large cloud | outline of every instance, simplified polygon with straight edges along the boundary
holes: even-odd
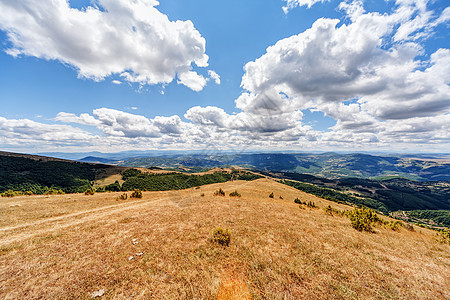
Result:
[[[45,124],[27,119],[8,119],[0,116],[0,144],[12,146],[10,145],[30,144],[32,145],[40,143],[57,145],[62,144],[81,145],[93,138],[93,135],[85,131],[78,128],[66,125]]]
[[[78,70],[79,76],[96,80],[101,80],[113,74],[118,74],[128,81],[149,84],[169,83],[178,77],[178,82],[196,91],[202,90],[206,83],[206,78],[192,70],[194,64],[199,67],[208,67],[208,57],[205,53],[205,40],[190,21],[171,21],[154,7],[160,3],[154,0],[100,0],[96,1],[102,8],[91,7],[81,10],[71,8],[66,0],[24,0],[18,1],[0,0],[0,29],[5,30],[12,45],[6,52],[13,56],[26,55],[51,60],[57,60],[74,67]]]
[[[356,142],[376,142],[391,141],[394,135],[398,142],[400,134],[391,128],[408,128],[412,136],[414,130],[421,131],[428,125],[429,134],[421,134],[415,139],[405,136],[404,142],[431,139],[434,134],[443,138],[448,138],[432,119],[447,120],[450,109],[450,49],[439,49],[427,57],[421,43],[433,34],[436,26],[449,20],[449,8],[439,12],[427,9],[428,1],[416,1],[398,0],[391,14],[365,13],[361,1],[344,2],[339,5],[349,19],[344,25],[337,19],[318,19],[307,31],[282,40],[271,46],[263,56],[245,65],[242,86],[245,90],[236,101],[237,107],[256,111],[269,102],[259,100],[270,95],[271,102],[278,108],[290,107],[290,111],[310,109],[320,111],[336,120],[336,125],[331,128],[336,135],[329,133],[323,134],[323,140],[330,140]],[[293,5],[302,1],[288,1]]]
[[[153,119],[150,119],[144,116],[107,108],[101,108],[93,110],[93,116],[86,114],[82,114],[78,116],[74,114],[64,112],[60,112],[54,120],[70,123],[76,123],[86,125],[94,126],[100,129],[108,136],[112,136],[132,138],[142,137],[149,138],[153,138],[160,137],[164,134],[175,135],[182,133],[183,122],[181,120],[178,116],[164,117],[158,116]]]

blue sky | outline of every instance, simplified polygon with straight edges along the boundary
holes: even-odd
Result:
[[[0,150],[30,152],[57,151],[104,151],[167,149],[226,149],[248,150],[349,151],[448,152],[450,136],[450,73],[449,30],[450,9],[445,1],[318,1],[314,0],[182,1],[127,0],[65,1],[0,0]]]

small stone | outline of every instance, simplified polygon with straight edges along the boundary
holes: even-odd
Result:
[[[127,259],[130,261],[135,257],[131,256]]]
[[[100,290],[90,293],[90,296],[93,298],[100,297],[104,295],[105,291],[104,289],[100,289]]]
[[[138,256],[142,256],[144,253],[145,252],[141,252],[136,254]]]

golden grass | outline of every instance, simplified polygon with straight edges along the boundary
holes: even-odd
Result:
[[[103,298],[170,299],[445,299],[450,298],[450,246],[436,242],[432,231],[416,227],[414,233],[403,229],[398,232],[376,227],[377,234],[358,232],[351,227],[348,218],[326,215],[322,208],[329,205],[338,209],[351,209],[347,206],[330,202],[267,179],[262,179],[250,182],[236,181],[180,191],[144,192],[144,199],[116,201],[117,193],[96,194],[92,196],[76,195],[20,197],[0,200],[0,298],[12,299],[19,298],[89,298],[91,293],[104,289]],[[212,231],[218,227],[228,228],[231,232],[230,247],[223,247],[211,242]],[[301,208],[292,201],[297,197],[304,201],[314,201],[321,209]],[[226,197],[214,197],[213,192],[221,187],[227,193]],[[235,189],[241,194],[240,198],[228,196]],[[273,191],[274,199],[267,197]],[[10,207],[13,202],[22,205]],[[42,217],[44,211],[49,217]]]

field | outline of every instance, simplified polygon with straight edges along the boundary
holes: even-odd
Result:
[[[235,181],[208,185],[179,191],[145,192],[142,199],[117,200],[121,193],[97,193],[91,196],[81,194],[25,196],[0,199],[0,299],[25,299],[52,298],[87,299],[100,294],[102,298],[165,299],[404,299],[450,299],[450,246],[436,242],[434,231],[417,227],[412,232],[401,228],[399,232],[384,228],[376,228],[376,233],[357,232],[346,217],[325,215],[323,208],[329,205],[340,210],[352,208],[322,199],[268,179],[259,179],[254,181]],[[223,247],[211,241],[212,233],[216,227],[228,228],[231,233],[230,247]],[[293,200],[298,197],[302,201],[313,201],[319,208],[299,207]],[[212,196],[220,187],[226,192],[226,197]],[[228,197],[229,193],[237,190],[242,197]],[[274,198],[268,198],[273,191]]]

